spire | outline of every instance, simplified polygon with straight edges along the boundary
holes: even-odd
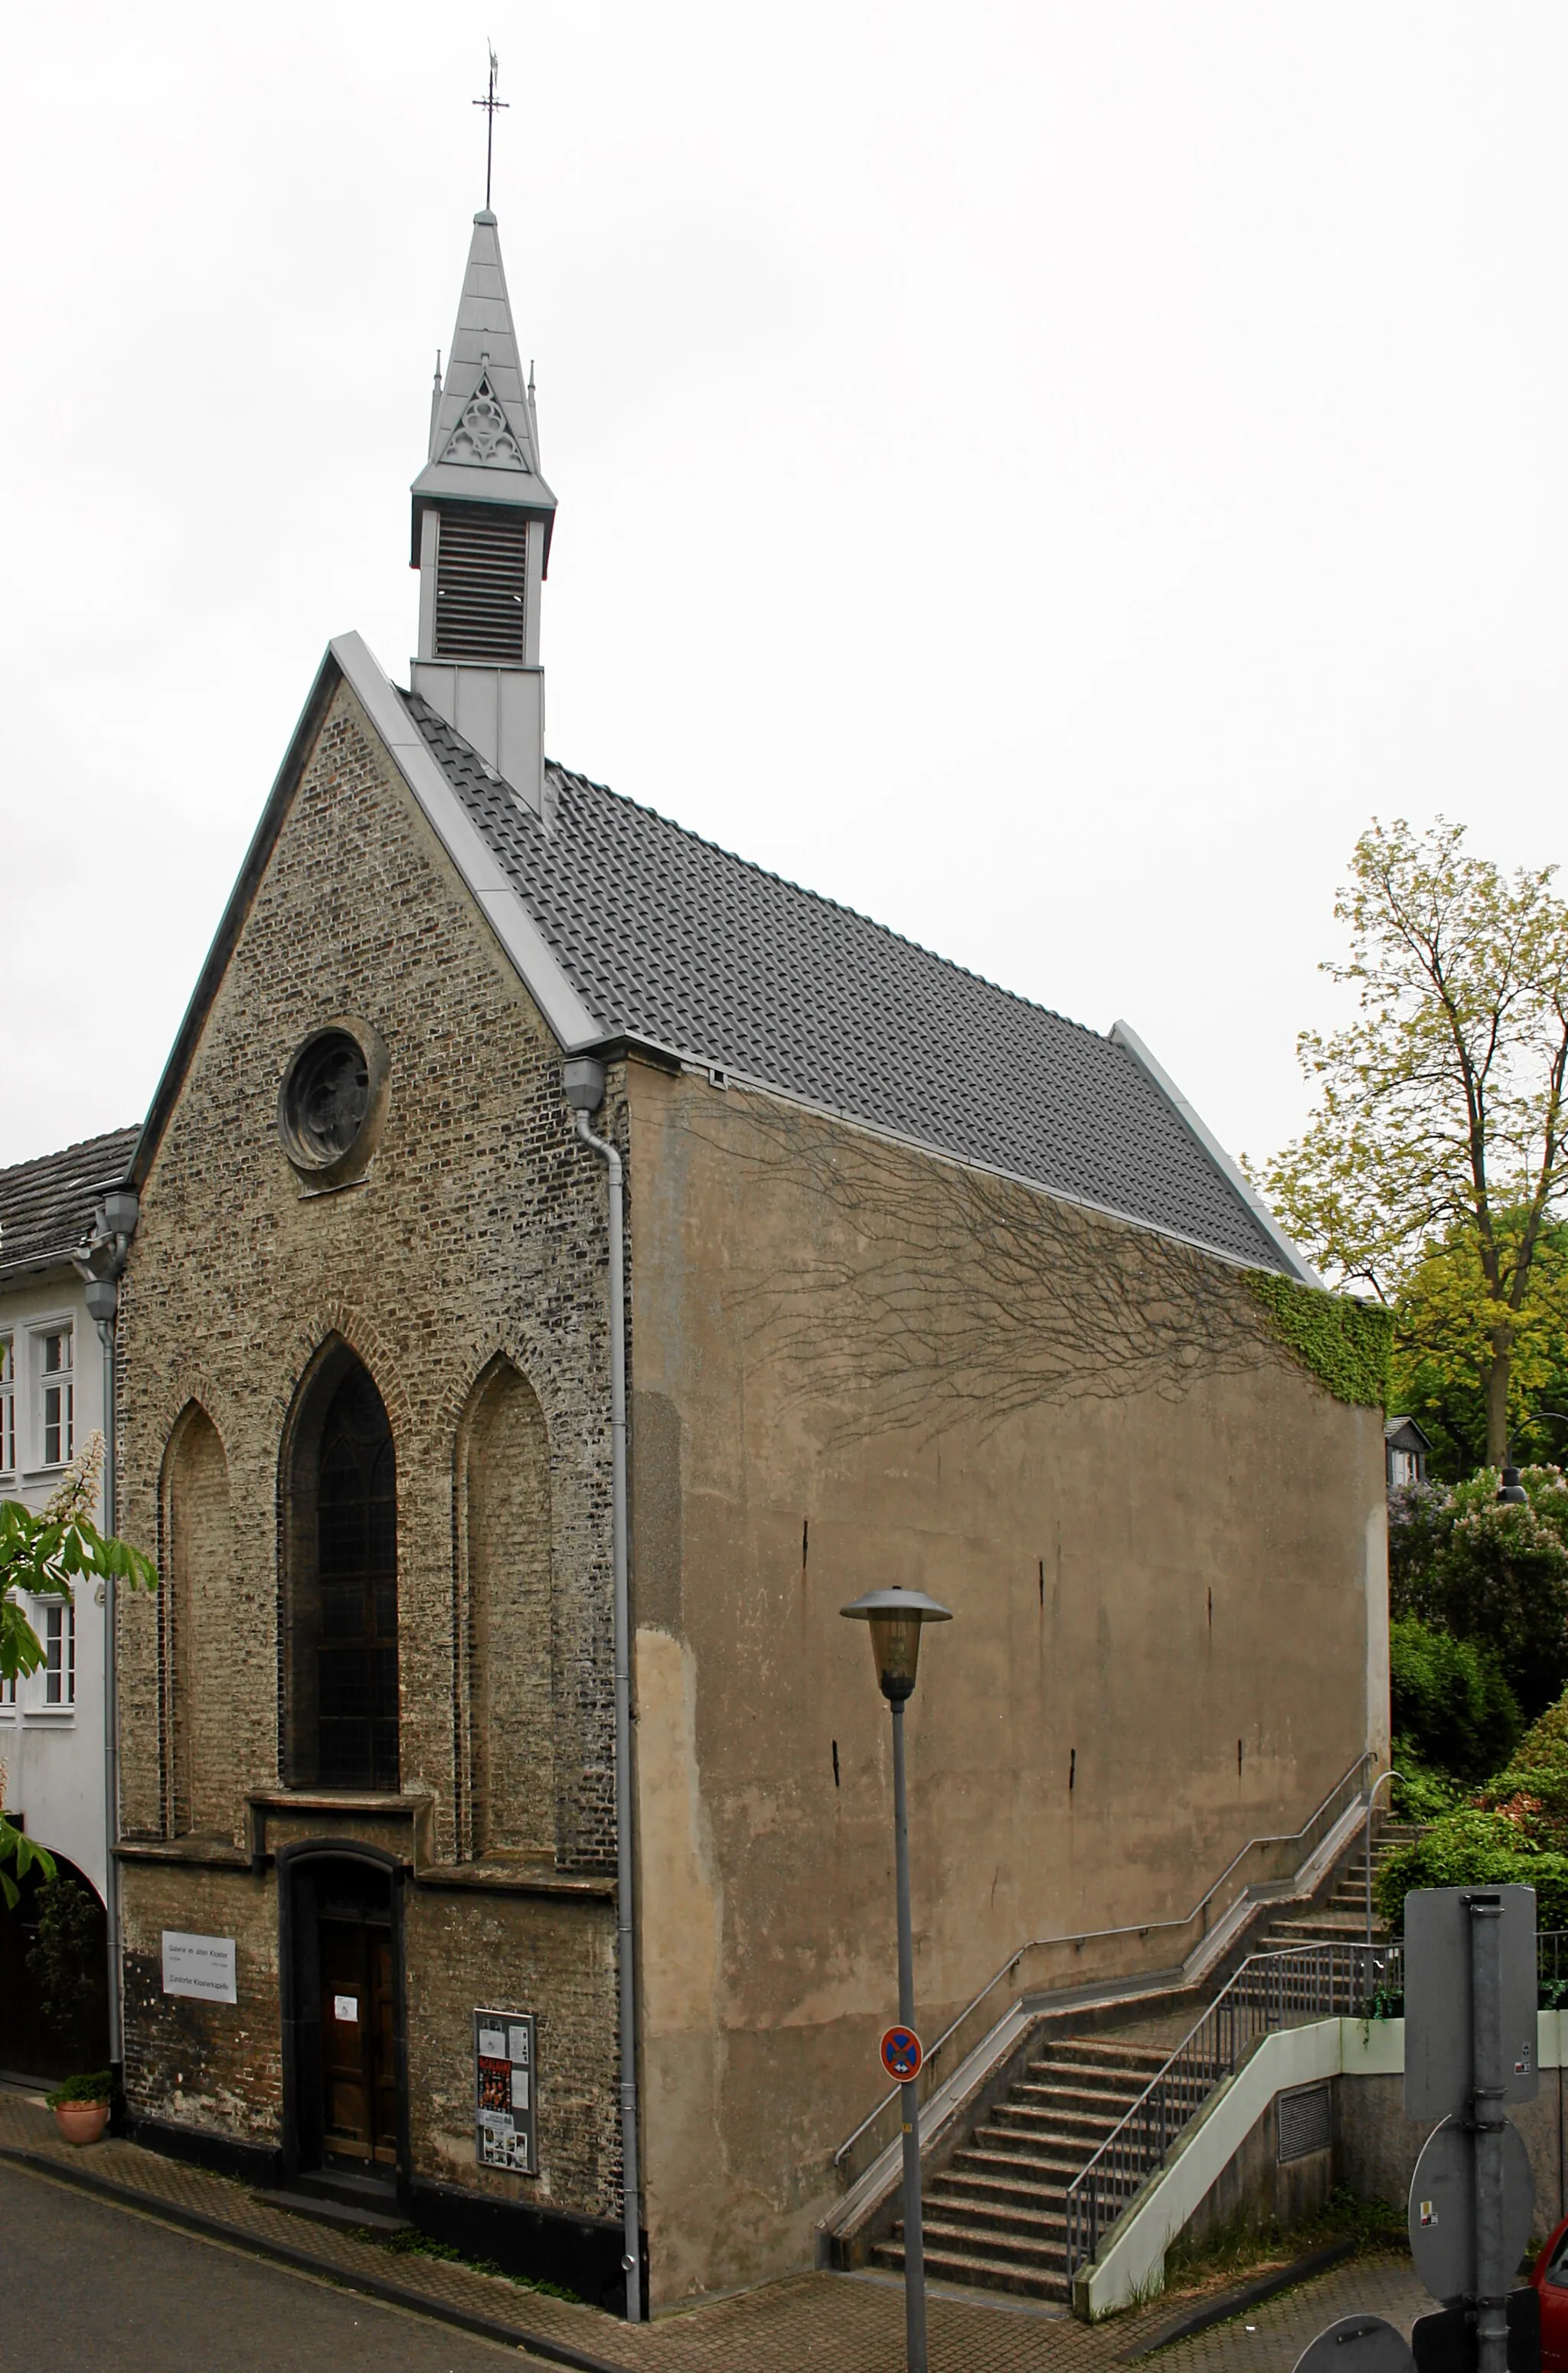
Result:
[[[433,404],[429,458],[414,485],[414,565],[418,565],[421,514],[429,504],[450,501],[498,503],[543,520],[546,567],[556,500],[540,470],[535,423],[521,366],[494,215],[485,208],[476,214],[458,313],[439,401]]]
[[[524,380],[493,212],[486,206],[475,215],[453,337],[432,390],[427,459],[413,485],[413,564],[420,572],[420,622],[412,687],[456,728],[534,812],[544,817],[543,679],[539,662],[540,592],[547,564],[556,499],[542,474],[532,387]]]

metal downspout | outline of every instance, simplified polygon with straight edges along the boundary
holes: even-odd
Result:
[[[642,2320],[640,2237],[631,1740],[630,1633],[627,1538],[626,1350],[623,1165],[617,1148],[591,1130],[588,1115],[603,1101],[603,1069],[598,1063],[578,1062],[567,1066],[567,1093],[573,1104],[577,1140],[603,1159],[607,1172],[611,1365],[612,1513],[614,1593],[614,1663],[620,2087],[626,2315],[629,2321]]]
[[[112,1189],[94,1214],[94,1233],[85,1252],[72,1257],[84,1283],[84,1300],[101,1339],[104,1355],[104,1461],[102,1481],[102,1532],[112,1538],[117,1531],[117,1328],[119,1285],[139,1215],[138,1198],[133,1188]],[[119,1802],[118,1794],[117,1604],[114,1576],[103,1578],[103,1693],[106,1945],[108,1962],[109,2055],[111,2067],[121,2068],[123,2057],[120,1897],[117,1858]]]
[[[116,1851],[118,1841],[118,1743],[116,1587],[113,1574],[104,1576],[104,1625],[103,1657],[106,1853],[105,1867],[106,1935],[109,1967],[109,2058],[111,2068],[120,2069],[123,2062],[120,1900]],[[117,1529],[116,1428],[117,1424],[116,1327],[114,1317],[98,1322],[104,1352],[105,1453],[102,1490],[103,1531],[112,1538]]]

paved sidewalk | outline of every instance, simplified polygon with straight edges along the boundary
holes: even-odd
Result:
[[[636,2328],[591,2308],[540,2297],[505,2280],[419,2256],[398,2256],[266,2204],[242,2184],[112,2140],[79,2151],[61,2142],[41,2100],[0,2088],[0,2151],[26,2151],[36,2166],[121,2186],[148,2213],[202,2217],[218,2225],[230,2242],[309,2260],[316,2274],[400,2295],[406,2305],[482,2320],[494,2337],[528,2350],[531,2341],[574,2360],[624,2373],[794,2373],[817,2366],[839,2373],[903,2373],[902,2285],[873,2275],[806,2274]],[[1059,2312],[938,2287],[928,2303],[933,2373],[1109,2373],[1176,2320],[1179,2303],[1170,2297],[1091,2329]],[[1164,2351],[1154,2363],[1171,2373],[1288,2373],[1308,2340],[1335,2318],[1355,2311],[1381,2312],[1403,2329],[1429,2305],[1407,2259],[1351,2262],[1237,2320]]]

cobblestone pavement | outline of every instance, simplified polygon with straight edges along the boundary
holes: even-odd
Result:
[[[151,2214],[181,2212],[215,2220],[242,2249],[247,2242],[308,2255],[326,2281],[391,2284],[414,2305],[486,2318],[526,2349],[531,2336],[623,2373],[794,2373],[816,2366],[840,2373],[902,2373],[903,2297],[899,2284],[872,2275],[806,2274],[634,2329],[595,2309],[528,2293],[505,2280],[433,2260],[398,2256],[266,2204],[243,2185],[115,2140],[78,2151],[60,2142],[41,2101],[0,2089],[0,2149],[25,2150],[37,2162],[123,2187]],[[1174,2321],[1180,2303],[1167,2298],[1090,2330],[1059,2311],[936,2288],[928,2303],[932,2373],[1109,2373]],[[1161,2352],[1158,2373],[1288,2373],[1306,2343],[1329,2321],[1353,2311],[1377,2311],[1404,2329],[1428,2304],[1407,2259],[1352,2262],[1226,2324]],[[378,2310],[341,2291],[329,2316],[319,2285],[257,2258],[243,2285],[226,2274],[220,2287],[259,2289],[283,2301],[310,2296],[298,2328],[320,2331],[319,2353],[278,2355],[257,2361],[348,2373],[360,2362],[345,2334],[370,2329]],[[407,2318],[384,2309],[395,2353],[375,2360],[390,2368],[463,2368],[495,2355],[484,2341],[429,2327],[430,2349],[409,2339]],[[2,2159],[7,2232],[30,2230],[24,2192],[48,2192],[58,2222],[62,2187],[30,2180],[14,2160]],[[31,2369],[0,2331],[0,2367]],[[82,2190],[75,2197],[112,2223],[118,2212]],[[178,2330],[168,2332],[170,2367],[184,2362]],[[180,2235],[182,2264],[207,2243]],[[183,2292],[169,2293],[169,2314],[177,2323]],[[202,2363],[249,2364],[231,2351]],[[73,2347],[73,2363],[91,2362]]]

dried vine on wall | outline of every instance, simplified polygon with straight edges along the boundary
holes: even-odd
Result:
[[[735,1160],[740,1184],[795,1187],[807,1219],[778,1268],[730,1288],[759,1362],[797,1367],[789,1399],[831,1405],[830,1433],[844,1440],[905,1427],[927,1440],[960,1421],[977,1421],[987,1432],[1025,1409],[1152,1393],[1177,1399],[1201,1379],[1258,1370],[1276,1362],[1284,1344],[1273,1316],[1235,1268],[1182,1242],[759,1097],[688,1115],[692,1132]]]

